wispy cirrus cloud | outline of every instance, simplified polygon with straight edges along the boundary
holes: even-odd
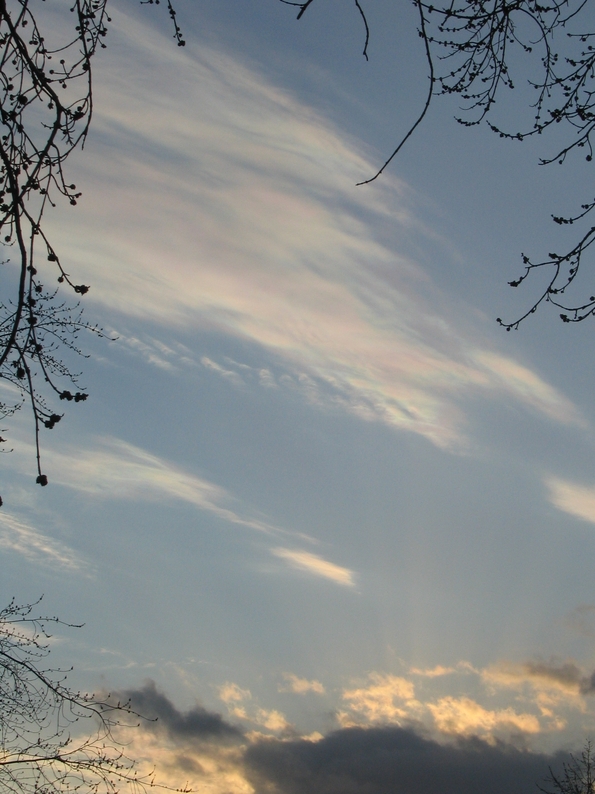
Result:
[[[336,584],[348,587],[355,587],[355,572],[349,569],[335,564],[315,554],[301,550],[290,549],[286,548],[272,548],[271,553],[284,561],[291,567],[317,577],[327,579]]]
[[[595,486],[587,486],[554,477],[550,477],[546,479],[550,502],[560,510],[588,522],[595,523]]]
[[[67,235],[69,256],[83,271],[88,268],[93,289],[88,296],[113,310],[150,322],[215,331],[250,342],[293,374],[324,384],[331,397],[318,387],[318,402],[424,436],[441,447],[460,447],[466,435],[463,402],[469,395],[509,396],[545,417],[561,423],[581,424],[582,420],[572,403],[525,366],[482,347],[446,308],[450,300],[436,288],[422,268],[404,254],[403,239],[421,225],[403,201],[407,187],[390,176],[370,190],[355,188],[354,183],[373,172],[371,164],[325,119],[234,58],[203,45],[179,53],[168,40],[118,12],[117,27],[126,42],[126,69],[117,58],[104,65],[104,86],[97,89],[96,148],[88,150],[84,166],[90,186]],[[209,358],[204,366],[238,384],[232,370]],[[394,229],[390,242],[378,230],[389,216]],[[152,80],[151,99],[137,85]],[[155,363],[165,365],[168,357],[157,357]]]
[[[204,355],[201,359],[201,364],[207,369],[218,374],[221,377],[229,381],[235,386],[245,385],[241,375],[236,372],[235,370],[226,368],[222,366]]]
[[[59,451],[55,449],[47,452],[45,457],[52,469],[54,482],[75,490],[100,497],[113,498],[141,498],[156,501],[167,498],[188,503],[208,512],[229,523],[248,528],[267,535],[293,537],[312,542],[317,542],[309,536],[281,528],[265,521],[242,514],[230,506],[236,501],[224,488],[184,470],[180,467],[145,450],[116,438],[97,438],[83,449],[75,448]]]
[[[189,503],[213,513],[227,521],[271,533],[276,532],[278,528],[259,522],[243,518],[223,504],[231,498],[224,489],[208,481],[187,472],[175,465],[145,450],[116,438],[95,439],[91,448],[67,450],[63,452],[51,451],[45,455],[55,472],[53,480],[57,483],[82,492],[111,498],[146,497],[156,500],[165,497]]]
[[[165,499],[186,503],[210,513],[225,522],[252,530],[278,540],[282,537],[318,545],[318,541],[313,536],[283,528],[253,515],[226,489],[144,449],[114,437],[86,437],[77,445],[62,445],[44,451],[44,460],[51,473],[52,483],[101,499],[126,499],[159,502]],[[21,439],[13,459],[19,468],[28,472],[30,460],[34,452],[29,443]],[[27,531],[35,532],[32,528],[6,517],[7,526],[12,528],[12,538],[25,537]],[[4,541],[17,544],[17,539]],[[43,545],[42,536],[36,545]],[[48,538],[48,555],[51,544]]]
[[[3,511],[0,515],[0,548],[19,554],[32,563],[38,564],[65,572],[76,572],[88,574],[93,570],[86,559],[64,543],[43,533],[25,521]]]
[[[164,371],[173,372],[198,366],[198,362],[191,351],[185,346],[178,342],[167,344],[157,338],[144,334],[138,336],[128,333],[109,328],[108,332],[112,339],[118,343],[120,349],[140,356],[148,363]]]
[[[315,537],[280,527],[259,518],[252,517],[227,490],[145,450],[116,438],[106,437],[89,440],[83,449],[76,447],[48,450],[44,456],[52,471],[52,482],[98,498],[117,499],[137,499],[159,501],[166,499],[188,503],[215,516],[225,522],[252,530],[267,536],[289,538],[318,545]],[[274,546],[268,552],[294,569],[345,587],[355,587],[356,573],[307,550]],[[16,547],[31,555],[43,552],[47,556],[62,557],[64,566],[69,559],[66,548],[60,552],[60,545],[5,514],[0,514],[0,527],[3,520],[10,531],[0,535],[0,545]],[[20,449],[21,454],[28,446],[24,443]]]

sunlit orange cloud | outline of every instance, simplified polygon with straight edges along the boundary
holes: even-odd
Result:
[[[418,675],[424,677],[432,679],[450,675],[457,673],[476,673],[478,672],[469,662],[463,661],[454,666],[447,667],[442,665],[437,665],[432,668],[411,668],[409,672],[414,675]]]
[[[458,735],[476,735],[486,737],[490,737],[500,729],[508,730],[515,729],[530,734],[539,733],[542,729],[538,718],[534,715],[527,713],[518,713],[509,707],[501,710],[488,710],[475,701],[467,697],[454,698],[449,696],[442,698],[435,703],[429,703],[428,708],[432,714],[435,724],[440,732]]]
[[[161,732],[152,731],[141,725],[130,730],[118,732],[118,738],[125,743],[127,754],[137,760],[136,769],[139,775],[153,773],[157,784],[173,788],[188,789],[206,794],[254,794],[254,788],[245,778],[242,761],[245,745],[223,746],[217,742],[185,743],[170,739]]]
[[[499,735],[506,735],[515,731],[527,734],[539,734],[543,729],[538,716],[528,713],[518,713],[511,707],[490,710],[469,697],[442,696],[436,700],[425,701],[420,695],[416,695],[414,686],[408,679],[388,674],[371,673],[362,687],[343,690],[342,699],[347,708],[337,712],[337,719],[341,727],[392,723],[405,724],[415,721],[423,723],[442,734],[463,736],[476,735],[491,740]]]
[[[298,677],[297,675],[290,673],[284,673],[283,677],[287,683],[278,687],[278,692],[291,692],[297,694],[315,693],[322,696],[325,692],[325,689],[322,683],[316,680],[310,680]]]
[[[338,720],[342,727],[348,727],[362,723],[362,718],[365,723],[397,723],[420,714],[423,705],[415,698],[415,686],[405,678],[398,676],[374,672],[369,674],[367,682],[356,688],[343,690],[342,699],[348,710],[338,712]]]
[[[251,341],[291,372],[316,378],[334,393],[336,407],[423,435],[439,446],[458,448],[466,442],[461,398],[472,393],[506,394],[554,421],[581,422],[570,402],[528,369],[476,346],[480,333],[470,339],[444,307],[452,303],[434,287],[423,269],[400,252],[399,239],[421,225],[405,206],[406,186],[390,176],[372,188],[356,188],[354,183],[374,170],[369,162],[323,118],[233,58],[204,46],[180,52],[165,38],[117,12],[114,26],[125,45],[105,64],[96,91],[95,146],[92,140],[79,169],[86,191],[76,212],[62,213],[55,234],[61,238],[67,260],[92,286],[89,299],[123,315],[171,327],[206,328]],[[391,248],[381,241],[375,225],[391,217],[395,240]]]
[[[226,705],[238,703],[252,698],[251,692],[247,689],[243,689],[233,682],[227,682],[220,686],[218,691],[220,700],[226,704]]]
[[[572,731],[585,730],[585,719],[593,719],[584,695],[593,691],[593,678],[570,661],[554,662],[529,661],[519,664],[503,662],[482,669],[475,669],[466,661],[450,667],[438,666],[424,670],[412,668],[405,677],[372,671],[358,686],[343,689],[335,717],[342,728],[358,726],[363,727],[386,724],[421,725],[438,736],[479,736],[490,742],[522,734],[531,745],[547,744],[550,737],[570,727]],[[476,694],[472,697],[468,694],[469,684],[464,685],[465,694],[461,693],[460,681],[452,680],[455,673],[475,676],[478,685]],[[409,679],[411,675],[419,677],[415,684]]]
[[[285,733],[293,728],[283,714],[275,709],[266,709],[255,705],[251,705],[252,695],[249,690],[243,689],[233,682],[227,682],[219,687],[219,699],[226,704],[230,715],[245,722],[249,722],[261,726],[274,733]]]

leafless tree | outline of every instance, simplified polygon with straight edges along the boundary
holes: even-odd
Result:
[[[396,156],[426,115],[432,101],[436,96],[457,95],[465,104],[456,120],[465,127],[485,123],[501,138],[518,141],[545,134],[553,129],[564,133],[564,142],[540,160],[541,164],[563,163],[571,156],[583,156],[587,163],[592,163],[595,125],[595,33],[592,29],[593,0],[451,0],[433,3],[412,0],[418,16],[418,31],[428,67],[428,89],[420,113],[378,172],[362,184],[374,181]],[[517,288],[536,270],[549,272],[545,286],[524,314],[513,321],[497,320],[506,330],[517,329],[522,321],[545,303],[559,309],[562,322],[579,322],[595,314],[595,294],[587,292],[575,300],[566,301],[566,292],[577,280],[586,254],[595,240],[595,230],[591,214],[595,207],[594,199],[585,201],[573,214],[551,216],[556,225],[577,225],[578,233],[573,244],[561,253],[554,252],[538,261],[522,253],[524,271],[510,285]],[[503,91],[515,89],[517,77],[531,86],[535,99],[528,102],[531,119],[525,128],[520,120],[518,129],[504,129],[492,121],[494,104]],[[364,54],[367,59],[370,34],[363,0],[354,0],[354,8],[364,20]],[[314,4],[314,0],[299,2],[279,1],[298,8],[298,20]]]
[[[76,297],[85,295],[90,287],[77,282],[44,230],[43,219],[46,209],[62,199],[75,206],[81,194],[66,176],[65,163],[74,150],[85,145],[93,112],[92,57],[103,46],[108,29],[107,0],[75,0],[70,10],[72,23],[60,30],[63,40],[50,45],[51,34],[43,28],[44,10],[32,0],[0,0],[0,241],[3,251],[0,273],[0,375],[3,392],[0,396],[0,418],[8,416],[28,401],[33,415],[37,461],[37,483],[44,487],[49,480],[40,467],[40,429],[52,429],[62,418],[58,404],[86,401],[88,392],[78,386],[78,377],[67,362],[71,353],[82,355],[77,338],[82,330],[104,335],[100,327],[84,322],[78,302],[73,305],[62,299],[61,286],[69,287]],[[185,45],[172,4],[167,0],[165,4],[173,25],[174,36],[179,46]]]
[[[555,774],[551,769],[547,781],[547,788],[539,786],[543,794],[595,794],[595,759],[591,740],[586,742],[579,758],[571,754],[569,763],[563,763],[562,774]]]
[[[134,760],[128,757],[114,735],[118,729],[138,724],[139,716],[125,703],[113,702],[109,696],[102,697],[74,691],[67,686],[66,671],[44,666],[49,650],[47,625],[63,623],[56,618],[41,618],[34,613],[39,603],[22,606],[13,602],[0,612],[0,790],[6,794],[62,794],[76,792],[91,794],[113,794],[130,786],[138,794],[156,785],[152,774],[138,774]]]

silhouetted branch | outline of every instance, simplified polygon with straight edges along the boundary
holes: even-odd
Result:
[[[580,758],[570,755],[570,762],[564,763],[561,774],[555,774],[550,767],[547,782],[551,787],[547,788],[537,785],[543,794],[595,794],[595,768],[592,743],[589,739],[582,750]]]
[[[555,127],[567,131],[566,142],[550,155],[541,159],[540,164],[564,163],[569,156],[584,150],[586,163],[593,162],[595,123],[595,32],[591,32],[591,19],[587,15],[593,3],[588,0],[453,0],[438,4],[412,0],[419,14],[418,34],[423,40],[429,72],[429,86],[422,111],[376,174],[359,185],[368,184],[378,178],[398,154],[425,117],[434,96],[458,95],[465,104],[456,120],[466,127],[485,122],[500,138],[518,141],[546,133]],[[595,313],[595,297],[567,303],[560,298],[576,279],[585,253],[594,239],[595,227],[590,227],[564,254],[550,254],[546,260],[534,262],[523,254],[525,272],[510,285],[517,287],[536,269],[551,268],[553,272],[546,288],[522,316],[511,322],[497,321],[508,330],[514,328],[546,302],[562,310],[560,317],[565,322],[580,322]],[[525,128],[520,120],[517,129],[507,130],[490,119],[496,101],[504,89],[514,90],[513,67],[523,75],[519,52],[528,60],[525,79],[535,92],[535,101],[528,104],[534,119]],[[583,205],[581,213],[571,217],[552,216],[557,225],[578,224],[595,208],[594,201]],[[355,0],[366,27],[366,58],[369,30],[362,2]],[[313,1],[299,3],[281,0],[300,9],[299,19]]]
[[[53,617],[38,616],[34,612],[39,603],[20,605],[13,600],[8,607],[0,611],[0,790],[17,794],[65,794],[76,790],[90,794],[113,794],[129,786],[138,794],[157,786],[153,773],[139,773],[132,758],[127,756],[114,731],[137,726],[144,718],[133,710],[129,703],[114,702],[109,695],[101,697],[70,689],[66,683],[67,670],[43,667],[44,661],[50,653],[48,627],[49,623],[79,628]]]
[[[54,395],[64,402],[87,400],[87,391],[78,387],[78,378],[61,356],[68,353],[83,355],[76,341],[81,330],[104,336],[101,327],[84,322],[78,304],[70,307],[57,295],[60,285],[67,285],[78,296],[84,296],[90,288],[74,281],[42,227],[47,205],[55,207],[61,197],[74,206],[82,194],[67,179],[63,167],[74,149],[84,146],[93,114],[92,59],[99,48],[104,48],[108,22],[107,0],[72,0],[72,29],[65,28],[63,43],[49,49],[30,0],[0,0],[0,244],[14,259],[5,258],[1,264],[2,290],[0,302],[0,377],[22,394],[19,403],[0,404],[0,419],[12,414],[27,400],[33,413],[37,467],[37,483],[43,486],[49,481],[41,469],[40,428],[51,429],[63,418],[48,402]],[[178,46],[185,44],[172,1],[167,0],[166,5]],[[56,288],[46,288],[55,279]]]
[[[419,12],[420,24],[419,34],[424,43],[426,59],[429,68],[428,87],[428,91],[423,109],[418,117],[390,156],[384,163],[374,176],[357,184],[357,186],[368,184],[377,179],[396,156],[421,122],[422,122],[429,109],[434,91],[434,65],[429,41],[426,30],[426,23],[422,4],[416,0],[414,0]]]

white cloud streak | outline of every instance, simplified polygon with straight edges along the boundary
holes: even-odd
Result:
[[[84,572],[89,573],[90,568],[85,559],[63,543],[42,533],[26,522],[6,512],[1,512],[0,517],[0,548],[20,554],[30,562],[65,572]]]
[[[63,452],[48,450],[44,455],[53,473],[52,481],[63,486],[98,497],[138,499],[159,501],[165,498],[185,502],[214,515],[226,522],[251,529],[267,535],[298,538],[312,542],[317,541],[304,534],[287,530],[261,520],[240,513],[228,506],[235,501],[225,489],[206,480],[189,473],[165,460],[142,449],[116,438],[97,439],[85,449],[73,448]]]
[[[273,555],[283,560],[292,567],[298,570],[303,571],[314,576],[327,579],[339,585],[350,587],[355,586],[355,575],[353,571],[330,562],[317,555],[305,551],[282,548],[275,548],[270,551]]]
[[[96,89],[95,147],[88,146],[81,179],[89,186],[75,216],[64,221],[67,257],[93,286],[89,299],[146,322],[214,330],[254,343],[295,375],[319,380],[333,393],[330,400],[313,391],[311,400],[423,435],[441,447],[459,447],[464,441],[463,399],[472,394],[504,395],[557,422],[580,424],[582,420],[570,402],[526,367],[481,348],[444,313],[445,295],[439,295],[422,269],[398,252],[401,238],[417,223],[404,208],[402,184],[389,177],[371,189],[355,189],[354,183],[371,172],[372,166],[323,119],[235,59],[204,46],[179,52],[170,41],[118,12],[113,17],[126,54],[103,64],[102,82]],[[376,225],[391,217],[395,231],[391,248],[379,241]]]
[[[585,486],[553,477],[546,479],[550,502],[560,510],[580,519],[595,524],[595,486]]]

